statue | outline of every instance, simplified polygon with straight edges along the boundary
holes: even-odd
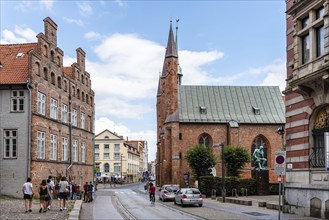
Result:
[[[266,170],[265,165],[265,164],[267,160],[264,156],[263,146],[259,146],[259,148],[256,148],[253,153],[253,157],[254,163],[255,168],[261,170]]]

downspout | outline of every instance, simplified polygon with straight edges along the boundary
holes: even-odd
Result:
[[[70,165],[67,167],[66,172],[66,178],[68,178],[68,172],[70,168],[71,168],[73,164],[72,159],[72,120],[71,105],[72,99],[71,101],[71,96],[69,96],[69,131],[70,147],[70,157],[69,162],[70,160]]]
[[[29,78],[26,82],[27,84],[27,88],[29,92],[28,113],[28,135],[27,152],[27,177],[30,177],[30,166],[31,154],[30,156],[31,148],[31,136],[30,138],[31,130],[31,112],[31,101],[32,103],[31,96],[32,98],[30,87],[31,86],[29,80]]]

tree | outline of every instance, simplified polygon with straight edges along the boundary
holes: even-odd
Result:
[[[250,162],[251,158],[249,153],[246,148],[245,148],[241,146],[226,146],[224,149],[224,158],[225,164],[227,171],[227,176],[233,176],[238,177],[241,172],[241,170],[245,165],[245,164]]]
[[[196,145],[188,150],[186,153],[185,159],[187,160],[192,170],[194,175],[197,180],[202,176],[208,176],[210,175],[209,168],[214,167],[216,163],[216,158],[210,149],[206,147],[203,145]]]

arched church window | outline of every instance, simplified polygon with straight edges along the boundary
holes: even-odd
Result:
[[[255,138],[251,147],[251,152],[253,155],[253,152],[261,146],[263,146],[264,158],[268,159],[267,155],[267,151],[268,151],[267,145],[265,141],[265,138],[260,135]],[[251,163],[251,166],[254,167],[256,166],[254,159],[254,157]],[[265,162],[264,164],[265,168],[267,166],[267,162]]]
[[[212,142],[211,138],[209,134],[203,133],[199,138],[198,144],[200,145],[204,145],[204,146],[208,147],[212,146]]]
[[[320,110],[316,116],[314,120],[314,124],[312,132],[313,138],[313,146],[311,146],[310,163],[311,167],[316,168],[320,168],[325,167],[325,135],[329,135],[329,105],[327,105]]]

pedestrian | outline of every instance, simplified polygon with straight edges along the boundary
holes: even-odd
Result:
[[[73,187],[73,200],[76,200],[78,196],[78,187],[76,183],[75,183]]]
[[[87,192],[86,197],[86,202],[90,202],[91,198],[91,186],[90,183],[89,185],[87,181],[86,185],[87,183],[86,188],[86,194]]]
[[[53,199],[54,185],[55,187],[52,176],[49,176],[47,180],[49,191],[50,194],[49,195],[48,208],[47,206],[48,210],[50,210]]]
[[[87,195],[87,188],[88,182],[86,182],[83,187],[84,193],[83,201],[86,202],[88,201],[86,199]]]
[[[25,209],[25,213],[30,212],[32,212],[32,208],[31,210],[32,204],[32,199],[34,194],[33,191],[33,186],[31,182],[31,178],[29,177],[23,185],[22,190],[24,197]]]
[[[60,206],[60,211],[66,210],[67,209],[66,206],[66,202],[68,195],[69,191],[68,186],[69,188],[69,184],[66,180],[66,178],[67,177],[63,176],[60,181],[59,184],[59,190]]]
[[[69,185],[70,199],[73,200],[73,181],[71,181]]]
[[[41,213],[43,208],[43,212],[47,212],[47,209],[49,197],[49,189],[47,184],[47,180],[45,178],[44,181],[43,179],[39,188],[40,207],[39,213]]]
[[[90,202],[92,202],[94,198],[94,184],[93,186],[92,181],[90,181]]]

